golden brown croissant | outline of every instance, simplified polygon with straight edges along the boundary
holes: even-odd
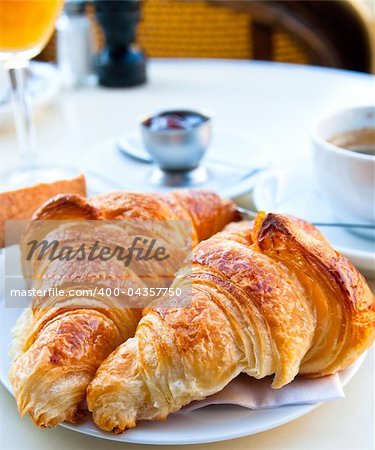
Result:
[[[95,422],[103,430],[119,432],[134,427],[139,420],[160,420],[194,400],[199,400],[219,391],[241,372],[258,379],[274,374],[273,387],[280,388],[293,380],[298,373],[311,377],[319,377],[337,372],[351,364],[373,342],[374,298],[361,274],[343,257],[332,248],[317,229],[303,221],[276,214],[259,214],[253,229],[247,224],[237,224],[201,243],[193,251],[193,263],[191,277],[182,271],[171,286],[183,288],[192,281],[192,306],[188,308],[167,308],[159,307],[147,309],[139,323],[134,337],[127,340],[104,361],[88,388],[87,401]]]
[[[25,312],[15,330],[15,356],[10,373],[10,378],[21,415],[29,413],[37,425],[44,427],[54,426],[63,421],[76,421],[80,415],[79,407],[85,398],[86,387],[93,377],[99,364],[122,342],[133,335],[141,315],[141,309],[121,307],[119,298],[104,296],[88,299],[53,295],[48,297],[34,298],[32,312]],[[33,215],[36,220],[131,219],[164,221],[174,219],[186,219],[192,222],[192,239],[194,244],[220,230],[237,216],[233,203],[207,191],[182,191],[164,195],[116,192],[87,199],[78,195],[62,195],[51,199]],[[115,283],[127,274],[123,264],[113,262],[110,268],[102,266],[105,262],[97,260],[90,262],[84,261],[75,265],[74,272],[67,272],[65,262],[58,260],[45,262],[34,259],[25,265],[25,272],[33,277],[38,289],[47,289],[51,287],[67,287],[67,283],[83,274],[100,274],[103,270],[110,271]],[[68,243],[78,224],[63,225],[55,232]],[[132,273],[134,287],[145,286],[144,282]],[[111,235],[114,241],[121,240],[121,229],[116,229]],[[47,276],[51,273],[63,274],[58,279]],[[87,222],[79,222],[82,229]],[[82,282],[86,285],[90,282],[86,279]]]

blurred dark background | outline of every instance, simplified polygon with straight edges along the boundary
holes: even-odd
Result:
[[[344,0],[304,1],[200,0],[142,0],[141,5],[141,19],[137,32],[137,44],[151,57],[229,58],[263,60],[325,66],[367,72],[372,72],[374,67],[374,58],[372,46],[374,26],[373,2]],[[86,12],[92,21],[94,46],[98,52],[103,46],[103,37],[101,29],[96,22],[93,2],[85,2]],[[38,59],[46,61],[56,60],[56,36],[54,35]]]

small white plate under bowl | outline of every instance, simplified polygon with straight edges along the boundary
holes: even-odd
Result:
[[[268,172],[258,178],[253,191],[253,202],[256,210],[261,210],[291,214],[313,223],[338,223],[334,216],[325,197],[319,191],[315,184],[308,175],[295,174],[289,176],[282,172]],[[346,228],[321,226],[318,227],[335,248],[346,257],[360,270],[366,275],[375,275],[375,231],[372,232],[372,240],[370,231],[368,239]]]
[[[212,142],[202,163],[208,173],[207,182],[189,187],[209,189],[214,191],[224,197],[233,198],[243,195],[251,190],[259,173],[269,168],[275,155],[271,148],[265,143],[250,135],[244,135],[228,130],[214,130]],[[155,165],[125,155],[119,148],[119,144],[128,145],[138,150],[139,155],[144,154],[140,133],[136,130],[117,135],[98,144],[86,154],[82,161],[82,170],[88,177],[88,187],[91,194],[116,189],[123,189],[146,192],[168,191],[179,187],[167,187],[155,186],[151,181],[151,174]]]
[[[320,404],[305,404],[258,410],[251,410],[240,406],[224,405],[213,405],[194,411],[181,414],[173,414],[164,422],[142,422],[134,429],[127,431],[123,434],[117,435],[101,431],[93,422],[89,415],[83,423],[75,424],[63,423],[61,426],[82,434],[93,436],[99,438],[129,443],[151,444],[158,445],[195,444],[222,441],[254,434],[277,427],[300,417],[317,408]],[[21,313],[23,309],[6,307],[3,297],[0,301],[0,381],[11,394],[12,390],[8,377],[11,362],[9,353],[12,336],[11,331],[17,319]],[[349,381],[356,372],[364,359],[364,354],[359,361],[351,368],[339,374],[343,386]]]

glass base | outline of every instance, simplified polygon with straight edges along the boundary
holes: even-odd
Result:
[[[70,167],[57,167],[46,165],[37,165],[32,168],[24,169],[20,168],[0,173],[0,191],[14,190],[41,183],[49,183],[61,180],[77,177],[80,173],[78,170]]]

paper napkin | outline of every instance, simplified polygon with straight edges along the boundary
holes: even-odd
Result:
[[[363,358],[359,358],[356,362],[344,371],[339,374],[313,379],[298,377],[292,382],[280,389],[272,389],[271,385],[272,381],[272,377],[268,377],[261,380],[257,380],[244,374],[241,374],[233,380],[220,392],[206,398],[200,401],[194,401],[182,409],[179,413],[184,413],[199,409],[209,405],[220,404],[227,404],[238,405],[252,409],[261,409],[272,408],[289,405],[306,404],[310,404],[319,403],[344,398],[343,384],[343,380],[348,380],[357,370],[362,362]]]

